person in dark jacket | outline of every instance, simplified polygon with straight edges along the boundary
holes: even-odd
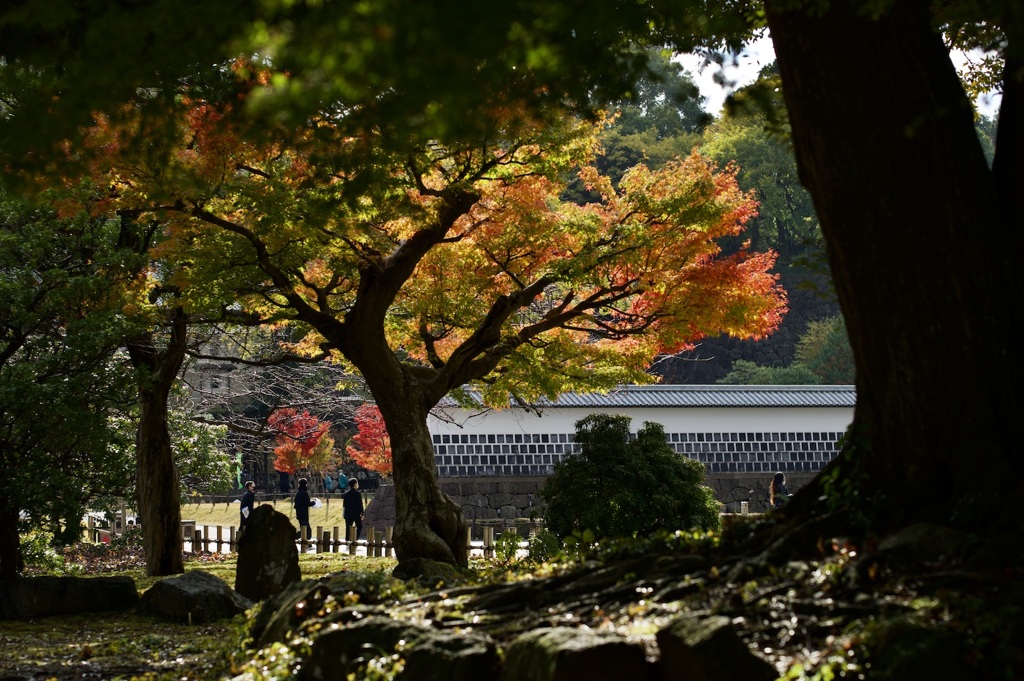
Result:
[[[364,510],[362,496],[359,490],[359,483],[357,479],[353,477],[348,479],[348,489],[343,496],[343,512],[346,528],[354,524],[356,528],[354,539],[358,539],[362,529],[362,521],[364,514]]]
[[[246,527],[254,507],[254,501],[255,497],[254,493],[255,485],[254,481],[247,481],[244,486],[245,491],[241,499],[239,532],[241,532]]]
[[[786,482],[785,475],[781,472],[776,472],[770,484],[769,493],[769,498],[770,506],[774,509],[778,509],[783,505],[790,495],[785,483]]]
[[[299,524],[299,536],[302,537],[302,528],[306,527],[308,531],[306,537],[312,539],[312,530],[309,521],[309,510],[315,503],[310,497],[308,491],[308,482],[305,478],[301,478],[298,482],[298,488],[294,498],[295,513]]]

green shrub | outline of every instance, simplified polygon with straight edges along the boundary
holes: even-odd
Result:
[[[130,525],[125,531],[116,536],[112,537],[109,546],[111,552],[122,553],[131,553],[143,550],[143,537],[141,527],[133,526]]]
[[[543,529],[529,538],[527,547],[528,555],[528,560],[533,564],[540,564],[548,561],[559,555],[562,551],[562,543],[559,537],[547,529]]]
[[[520,548],[521,536],[516,532],[507,530],[502,532],[494,544],[494,555],[497,562],[503,565],[508,566],[517,561],[517,554]]]
[[[20,536],[20,542],[22,554],[26,566],[40,568],[43,572],[60,573],[65,566],[64,557],[54,548],[52,534],[39,530],[33,530]]]
[[[659,423],[646,422],[633,439],[629,434],[630,417],[593,414],[576,423],[576,443],[581,446],[581,452],[560,462],[546,482],[542,494],[547,503],[546,526],[561,539],[590,529],[597,538],[642,536],[661,530],[719,530],[721,522],[718,503],[711,489],[703,485],[705,471],[702,464],[676,454],[666,442],[664,430]]]

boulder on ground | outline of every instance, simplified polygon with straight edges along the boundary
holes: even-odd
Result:
[[[340,626],[325,627],[313,638],[309,655],[303,661],[298,677],[300,681],[313,681],[330,678],[345,678],[349,675],[359,675],[375,658],[380,659],[379,665],[394,670],[400,669],[395,678],[404,681],[433,681],[440,678],[449,681],[472,681],[495,678],[501,665],[495,645],[489,638],[469,632],[444,631],[416,624],[399,622],[387,617],[372,615]]]
[[[94,577],[66,577],[43,576],[39,577],[24,577],[0,581],[0,619],[27,619],[37,617],[87,612],[116,611],[130,609],[138,603],[139,597],[135,582],[130,577],[120,576]]]
[[[139,611],[175,621],[193,623],[204,623],[232,617],[247,610],[252,605],[251,601],[235,591],[220,578],[203,571],[192,571],[181,575],[162,579],[144,592],[139,602]]]
[[[301,580],[301,573],[298,562],[298,550],[295,543],[296,529],[287,516],[277,511],[271,505],[260,505],[253,510],[246,527],[239,537],[235,585],[235,590],[252,601],[261,601],[280,592],[288,585]]]
[[[580,678],[592,681],[621,681],[625,679],[648,679],[652,672],[642,646],[620,636],[572,627],[555,627],[530,631],[518,636],[508,647],[500,677],[501,681],[575,681]]]
[[[722,616],[705,616],[688,614],[679,617],[659,632],[655,637],[661,652],[662,677],[686,679],[693,681],[772,681],[779,676],[775,669],[766,661],[756,656],[738,636],[728,617]]]
[[[463,580],[457,569],[451,564],[440,562],[425,558],[414,558],[400,562],[392,571],[392,577],[406,581],[415,579],[429,588],[439,588],[443,586],[449,586]]]
[[[302,580],[285,586],[282,591],[262,601],[258,611],[251,621],[249,631],[256,648],[261,648],[275,642],[286,642],[296,630],[309,618],[318,616],[318,612],[332,591],[321,582],[316,580]]]

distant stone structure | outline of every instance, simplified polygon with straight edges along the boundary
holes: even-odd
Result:
[[[575,441],[575,422],[592,413],[623,414],[631,417],[634,431],[647,420],[663,424],[669,445],[679,454],[703,463],[707,472],[705,481],[728,512],[740,512],[745,501],[750,512],[767,510],[767,486],[775,471],[785,472],[789,489],[794,492],[816,475],[839,452],[839,443],[852,419],[857,396],[853,386],[706,386],[656,385],[652,386],[623,386],[606,394],[566,394],[551,402],[511,406],[506,410],[464,409],[448,403],[429,420],[442,490],[458,502],[470,524],[487,524],[502,520],[544,518],[544,502],[540,494],[547,477],[559,461],[580,451]],[[364,525],[380,528],[395,525],[394,487],[382,486],[368,505]]]
[[[461,506],[465,517],[472,525],[474,521],[520,520],[543,517],[544,503],[540,496],[545,477],[507,478],[493,478],[445,478],[441,480],[441,489]],[[379,487],[371,502],[367,506],[363,524],[379,529],[395,526],[394,486],[387,485]]]

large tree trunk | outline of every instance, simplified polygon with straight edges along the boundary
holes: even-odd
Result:
[[[154,391],[141,391],[141,413],[137,436],[137,456],[136,481],[139,509],[142,522],[147,574],[151,576],[163,576],[184,573],[183,549],[180,533],[180,488],[167,425],[167,394]]]
[[[19,512],[17,508],[10,508],[5,503],[4,508],[0,509],[0,581],[18,577],[25,567],[20,545],[19,524]]]
[[[972,112],[940,37],[933,29],[926,0],[900,0],[878,21],[857,15],[858,2],[831,2],[824,14],[769,0],[765,8],[781,74],[801,179],[810,191],[822,226],[837,292],[847,322],[857,367],[857,406],[850,438],[832,473],[857,485],[861,504],[875,504],[877,518],[977,523],[1003,520],[1020,525],[1012,509],[1020,499],[1022,477],[1016,469],[1019,441],[1014,424],[1021,405],[1019,352],[1010,321],[1019,318],[1024,291],[1012,261],[1020,253],[1021,230],[985,161],[973,128]],[[818,485],[796,500],[792,512],[805,508],[822,491],[824,476],[819,476]]]
[[[469,564],[469,548],[466,530],[468,526],[459,505],[442,492],[434,463],[434,452],[427,424],[426,411],[409,408],[409,402],[376,399],[391,439],[391,453],[395,491],[394,552],[399,561],[415,558],[426,558],[464,566]]]
[[[467,525],[461,509],[440,487],[431,439],[426,420],[426,409],[414,406],[423,403],[414,397],[400,392],[375,393],[375,399],[387,426],[392,448],[393,476],[396,503],[395,550],[398,561],[414,558],[426,558],[462,566],[468,566],[468,548]]]
[[[180,487],[167,424],[168,396],[185,357],[186,331],[183,314],[174,321],[170,341],[162,351],[157,350],[152,336],[129,343],[129,351],[139,375],[140,419],[137,434],[136,450],[137,458],[136,472],[137,502],[142,522],[147,576],[163,576],[184,573],[183,548],[180,532]]]

